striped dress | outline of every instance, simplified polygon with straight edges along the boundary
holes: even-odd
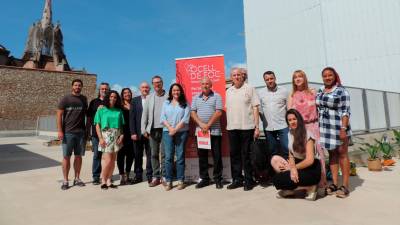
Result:
[[[316,103],[318,110],[319,121],[320,137],[320,141],[321,147],[327,150],[333,150],[339,147],[342,143],[339,136],[340,130],[342,126],[341,118],[344,116],[348,116],[350,119],[350,96],[347,90],[342,86],[336,86],[329,92],[324,94],[324,87],[321,87],[318,92],[316,98]],[[350,137],[352,133],[350,125],[349,125],[346,131],[348,137]]]

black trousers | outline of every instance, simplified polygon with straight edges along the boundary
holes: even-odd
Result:
[[[298,170],[299,183],[295,183],[291,180],[290,175],[290,170],[279,173],[275,173],[277,174],[273,177],[273,183],[277,190],[293,190],[300,186],[309,186],[318,184],[320,180],[321,176],[321,169],[320,160],[318,159],[314,159],[314,161],[312,165],[306,168]],[[298,163],[303,160],[295,159],[295,163]]]
[[[213,159],[213,177],[214,181],[221,181],[222,179],[222,171],[223,167],[222,163],[221,144],[222,137],[220,136],[216,136],[212,135],[211,138],[211,150],[207,149],[202,149],[198,148],[199,165],[199,169],[200,177],[203,180],[210,180],[209,174],[208,171],[209,166],[208,161],[208,153],[211,151]]]
[[[117,165],[119,172],[120,175],[127,174],[129,174],[131,170],[133,162],[134,156],[133,142],[131,141],[124,141],[123,147],[117,152]]]
[[[151,156],[151,151],[149,141],[150,140],[142,136],[141,137],[138,141],[134,141],[135,158],[134,161],[134,172],[136,176],[137,177],[142,178],[143,170],[143,154],[145,151],[146,157],[146,175],[147,179],[151,180],[152,179],[152,175],[153,169],[152,171]]]
[[[249,130],[228,130],[228,133],[230,145],[230,152],[231,170],[232,178],[234,182],[243,182],[243,179],[247,183],[254,182],[253,175],[253,170],[251,160],[251,150],[250,146],[253,140],[254,129]],[[244,170],[244,176],[243,178],[242,169]]]

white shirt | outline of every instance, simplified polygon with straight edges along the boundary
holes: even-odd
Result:
[[[258,96],[254,88],[249,85],[245,83],[239,89],[233,86],[228,89],[226,93],[226,99],[227,121],[227,130],[250,130],[255,128],[253,109],[253,107],[257,107],[260,103]]]
[[[142,94],[141,98],[142,102],[141,100],[142,104],[142,107],[144,107],[146,100],[146,96],[143,96]]]
[[[265,130],[270,131],[279,130],[283,129],[287,127],[287,125],[285,117],[287,109],[287,99],[289,94],[287,90],[283,87],[277,86],[275,90],[271,91],[266,87],[259,91],[260,100],[261,104],[261,110],[263,114],[262,118],[263,120],[263,126]]]

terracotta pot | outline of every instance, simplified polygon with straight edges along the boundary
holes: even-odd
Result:
[[[379,159],[374,159],[372,160],[368,159],[368,169],[371,171],[382,171],[382,167],[381,160]]]
[[[392,159],[384,159],[382,163],[383,166],[394,166],[394,165],[396,162]]]

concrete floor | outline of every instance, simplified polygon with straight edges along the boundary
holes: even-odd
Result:
[[[59,146],[53,147],[46,147],[42,145],[43,141],[32,137],[11,138],[0,138],[0,225],[11,225],[82,224],[86,225],[95,224],[123,224],[152,225],[171,224],[175,225],[186,224],[315,224],[386,224],[400,224],[398,213],[400,208],[400,198],[398,193],[400,189],[399,165],[382,172],[370,172],[364,167],[358,168],[358,177],[351,177],[351,195],[346,199],[341,199],[331,196],[321,198],[314,202],[310,202],[303,199],[275,199],[276,191],[274,187],[262,187],[258,186],[250,192],[245,192],[241,189],[231,190],[224,189],[218,190],[211,186],[197,191],[192,185],[181,191],[174,189],[168,193],[161,187],[149,188],[145,182],[135,185],[120,187],[116,190],[103,191],[97,186],[91,185],[91,152],[87,152],[84,161],[82,179],[87,182],[87,187],[73,187],[66,191],[60,189],[62,178],[61,168],[57,162],[61,159],[61,150]]]

